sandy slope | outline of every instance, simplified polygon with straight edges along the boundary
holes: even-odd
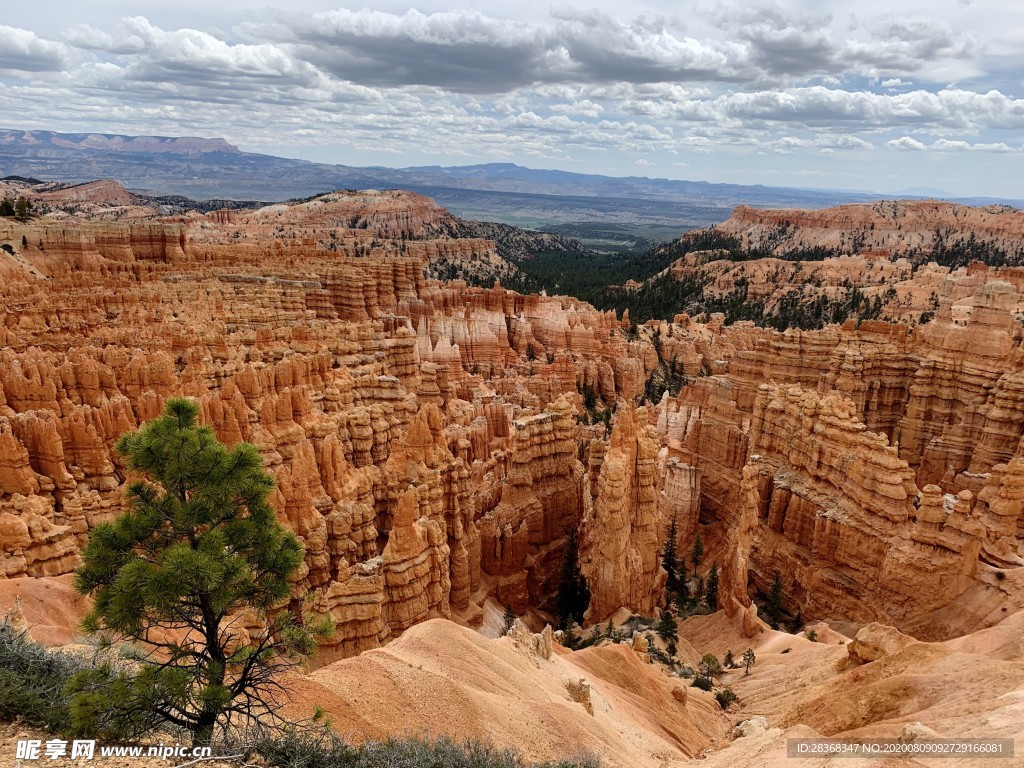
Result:
[[[812,643],[802,637],[766,630],[753,642],[758,659],[749,677],[738,671],[724,675],[721,682],[732,687],[742,701],[736,719],[764,715],[771,729],[741,738],[711,757],[706,764],[718,768],[736,765],[795,765],[786,755],[786,737],[794,735],[809,736],[897,738],[908,728],[922,727],[938,736],[954,738],[1017,738],[1017,757],[1012,760],[977,759],[905,760],[898,765],[969,765],[996,766],[1024,765],[1024,664],[1024,613],[1015,614],[997,626],[943,643],[912,642],[903,650],[867,664],[854,664],[839,636],[818,631],[827,642]],[[683,623],[682,633],[700,648],[714,643],[737,646],[724,614],[711,617],[698,617]],[[830,761],[798,760],[798,766],[827,765],[850,766],[857,762],[882,767],[880,759],[860,761],[842,759]]]
[[[606,645],[571,653],[557,646],[550,660],[515,646],[510,638],[490,639],[473,630],[442,619],[417,625],[386,646],[290,679],[290,713],[308,716],[316,704],[325,708],[339,732],[357,739],[424,733],[486,739],[538,760],[592,752],[608,766],[679,768],[697,758],[708,768],[785,765],[791,768],[921,766],[1024,766],[1024,612],[1017,612],[995,626],[943,643],[916,642],[868,664],[855,664],[849,657],[846,636],[817,624],[818,642],[765,628],[751,640],[743,636],[738,620],[722,613],[680,621],[680,649],[691,664],[705,651],[723,657],[728,649],[738,658],[750,646],[758,659],[749,677],[740,670],[723,673],[719,682],[739,694],[739,704],[723,713],[711,696],[668,674],[625,645]],[[1017,738],[1018,757],[1013,760],[798,760],[786,757],[786,739],[793,736],[898,737],[908,729],[948,737]],[[57,579],[0,579],[0,609],[6,610],[20,594],[22,614],[34,637],[53,645],[72,641],[86,605],[76,597],[68,576]],[[583,679],[589,686],[594,715],[571,696],[565,684]],[[763,716],[764,726],[745,727],[746,736],[732,731],[735,723]]]
[[[72,574],[58,577],[0,579],[0,617],[14,606],[17,598],[21,596],[21,612],[28,627],[30,636],[38,642],[48,645],[62,645],[72,642],[74,638],[81,635],[81,622],[90,605],[90,601],[79,596],[74,588]]]
[[[639,655],[623,645],[555,655],[549,661],[515,648],[510,639],[490,640],[448,621],[436,620],[415,626],[386,647],[326,666],[294,684],[294,701],[307,709],[318,703],[328,711],[339,731],[362,738],[398,732],[446,734],[456,737],[487,737],[497,745],[515,747],[534,759],[585,753],[597,754],[607,766],[654,765],[702,752],[723,736],[731,724],[709,694],[689,689],[686,705],[672,698],[673,681],[654,665],[644,663]],[[590,684],[594,716],[570,698],[564,683],[582,678]]]

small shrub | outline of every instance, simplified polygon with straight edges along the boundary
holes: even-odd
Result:
[[[716,675],[722,673],[722,667],[719,661],[715,655],[709,653],[703,655],[699,664],[699,669],[702,676],[711,679]]]
[[[421,737],[392,738],[355,745],[350,744],[328,729],[315,728],[277,733],[270,731],[222,746],[221,752],[258,754],[268,763],[279,768],[599,768],[599,763],[594,757],[582,757],[542,763],[528,763],[515,750],[498,748],[476,740],[457,742],[445,737],[433,740]]]
[[[722,709],[726,709],[737,700],[737,696],[730,688],[726,688],[715,693],[715,697]]]
[[[648,648],[648,655],[654,660],[666,666],[672,666],[673,662],[669,655],[652,644]]]
[[[702,690],[711,691],[713,687],[713,678],[702,675],[699,675],[695,677],[694,676],[692,685]]]
[[[16,630],[6,621],[0,624],[0,720],[9,722],[19,717],[27,724],[38,727],[45,727],[57,732],[64,732],[70,727],[70,711],[64,690],[71,678],[87,665],[81,660],[68,654],[48,650],[28,637],[27,632]]]
[[[649,618],[637,615],[631,615],[624,623],[622,628],[631,636],[633,632],[649,630],[654,623],[653,618]]]
[[[515,612],[510,605],[506,605],[504,609],[503,618],[503,625],[501,635],[504,636],[510,632],[517,618],[518,618]]]
[[[816,630],[812,629],[807,632],[806,636],[809,641],[813,642],[817,642],[817,634]]]
[[[1000,570],[995,572],[995,577],[997,581],[1001,581],[1005,580],[1006,576],[1005,572]]]

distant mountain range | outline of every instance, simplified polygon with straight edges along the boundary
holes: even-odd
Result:
[[[450,167],[432,166],[404,168],[350,167],[244,152],[221,138],[165,137],[0,129],[0,176],[14,175],[71,182],[112,178],[131,190],[151,195],[184,195],[198,199],[219,198],[272,201],[307,197],[336,189],[402,188],[430,196],[458,216],[558,231],[563,226],[579,237],[581,227],[595,226],[595,238],[670,237],[685,229],[725,220],[735,206],[821,208],[839,204],[876,200],[885,196],[862,193],[629,177],[623,178],[528,168],[504,163]],[[971,198],[959,200],[967,204],[1017,203],[1013,201]]]

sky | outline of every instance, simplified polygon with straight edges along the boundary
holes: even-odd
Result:
[[[0,128],[225,138],[243,150],[350,165],[458,165],[500,161],[579,172],[897,193],[906,190],[1024,199],[1024,3],[1001,0],[716,2],[600,0],[579,4],[453,0],[358,2],[294,0],[276,6],[237,0],[175,0],[155,6],[126,0],[8,2],[0,23]]]

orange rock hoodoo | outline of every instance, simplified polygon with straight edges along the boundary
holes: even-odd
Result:
[[[1024,281],[1006,268],[995,279],[963,278],[972,311],[966,320],[948,309],[917,329],[880,323],[781,333],[723,321],[650,323],[632,340],[623,321],[575,300],[427,279],[424,271],[446,261],[496,258],[490,242],[451,238],[446,214],[424,198],[404,193],[335,193],[307,203],[168,220],[138,216],[126,223],[63,218],[0,226],[0,394],[0,573],[52,577],[72,571],[90,528],[123,509],[124,464],[112,448],[120,434],[157,415],[170,395],[192,396],[222,441],[255,443],[278,482],[272,500],[280,517],[304,542],[307,557],[294,589],[306,611],[330,615],[338,626],[329,652],[345,657],[379,645],[418,622],[437,617],[473,619],[488,594],[517,610],[553,610],[567,536],[578,534],[581,568],[592,594],[588,620],[603,620],[620,607],[651,614],[661,597],[660,553],[673,518],[685,548],[699,525],[722,572],[722,605],[752,621],[748,588],[766,588],[775,568],[785,574],[787,599],[808,615],[890,623],[936,637],[993,623],[990,613],[964,613],[958,627],[931,617],[954,598],[969,593],[996,613],[1014,599],[991,574],[995,568],[1024,566],[1024,362],[1014,310]],[[635,407],[660,356],[676,360],[690,381],[677,396]],[[617,410],[611,432],[584,423],[580,394],[586,385]]]
[[[417,195],[372,192],[328,195],[311,203],[167,222],[155,219],[116,223],[47,218],[0,232],[16,257],[6,262],[0,357],[0,566],[7,577],[64,575],[75,567],[89,529],[123,509],[124,465],[112,447],[120,434],[159,414],[165,398],[181,394],[199,399],[203,418],[224,441],[255,443],[277,481],[271,502],[306,547],[305,565],[294,586],[307,610],[334,618],[333,654],[348,655],[376,646],[417,622],[471,610],[488,592],[524,610],[531,605],[553,608],[566,536],[580,527],[591,502],[578,452],[577,387],[592,382],[611,397],[634,397],[654,363],[649,346],[626,342],[617,319],[578,302],[426,280],[423,271],[431,258],[472,259],[494,250],[490,243],[446,236],[447,214]]]

